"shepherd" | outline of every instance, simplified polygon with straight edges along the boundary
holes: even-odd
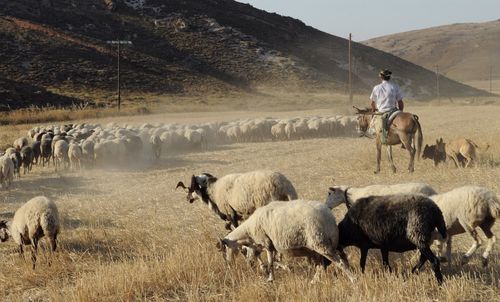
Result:
[[[398,85],[391,81],[392,72],[388,69],[380,71],[379,76],[381,80],[380,84],[374,87],[370,97],[371,103],[371,109],[361,109],[354,107],[357,111],[358,117],[358,129],[366,136],[369,129],[374,134],[375,138],[377,153],[377,165],[375,173],[380,173],[381,149],[382,144],[387,145],[388,156],[393,172],[397,170],[394,164],[392,154],[392,145],[403,143],[405,149],[409,152],[410,158],[408,169],[410,173],[414,171],[414,163],[415,155],[420,158],[421,149],[423,138],[421,127],[418,120],[418,116],[407,112],[403,112],[404,107],[403,96]]]

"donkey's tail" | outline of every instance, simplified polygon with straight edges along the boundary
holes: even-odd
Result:
[[[420,160],[421,151],[423,142],[423,135],[421,127],[418,116],[414,114],[413,117],[413,119],[417,128],[416,131],[415,136],[416,146],[416,150],[417,160]]]

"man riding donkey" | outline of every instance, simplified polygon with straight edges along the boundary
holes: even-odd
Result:
[[[368,130],[374,134],[377,150],[377,167],[375,173],[380,173],[381,147],[382,143],[387,146],[389,160],[393,171],[396,172],[396,168],[393,162],[392,153],[392,145],[402,143],[410,156],[410,160],[408,168],[409,172],[414,172],[414,163],[415,153],[419,159],[420,155],[423,137],[420,124],[416,115],[407,112],[403,112],[404,106],[402,94],[398,85],[391,81],[392,72],[389,70],[383,70],[378,74],[382,82],[374,87],[370,97],[371,103],[371,109],[361,109],[354,107],[359,115],[358,120],[360,130],[365,135]]]

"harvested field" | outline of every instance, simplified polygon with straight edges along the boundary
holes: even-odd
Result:
[[[358,278],[354,285],[331,265],[319,284],[309,284],[315,269],[304,260],[290,259],[290,272],[277,270],[274,283],[267,283],[259,269],[249,268],[241,257],[231,269],[227,268],[221,255],[215,247],[216,240],[227,233],[222,222],[201,202],[190,204],[185,201],[185,192],[173,190],[179,180],[188,181],[192,174],[208,172],[216,176],[259,169],[270,169],[282,172],[293,182],[300,197],[306,199],[325,200],[327,188],[333,183],[360,186],[375,184],[390,184],[413,181],[430,183],[439,193],[467,184],[484,186],[500,193],[500,106],[493,105],[477,106],[446,105],[412,107],[410,103],[407,109],[419,115],[424,135],[424,143],[432,144],[440,136],[446,141],[462,137],[472,138],[480,146],[487,143],[491,145],[488,151],[481,153],[478,166],[467,169],[456,169],[451,163],[434,167],[432,161],[417,161],[413,175],[406,172],[408,156],[405,150],[394,148],[394,157],[399,173],[392,174],[384,151],[381,174],[375,176],[375,144],[367,138],[322,138],[302,140],[222,145],[211,151],[164,154],[156,164],[148,160],[114,168],[55,173],[52,166],[48,168],[35,167],[33,173],[16,180],[9,191],[0,190],[0,219],[11,218],[20,205],[36,195],[45,195],[53,199],[59,207],[62,224],[59,249],[53,256],[52,266],[48,265],[48,244],[43,240],[36,270],[32,270],[28,254],[24,260],[19,257],[12,241],[0,245],[0,289],[3,301],[219,301],[223,300],[256,301],[391,301],[499,301],[500,248],[497,243],[490,256],[490,265],[485,269],[481,265],[482,246],[467,265],[459,267],[460,256],[472,245],[472,239],[465,235],[454,236],[453,264],[443,264],[444,285],[439,289],[428,263],[419,275],[410,274],[412,253],[390,255],[393,274],[383,271],[379,252],[370,252],[365,275],[359,272],[359,255],[354,248],[346,249]],[[318,109],[313,111],[267,112],[184,113],[112,118],[101,123],[112,121],[129,123],[162,122],[193,123],[251,117],[282,117],[335,114],[333,109]],[[34,125],[0,126],[0,142],[4,144],[25,133]],[[339,221],[345,212],[345,206],[334,210]],[[500,222],[492,230],[500,237]]]

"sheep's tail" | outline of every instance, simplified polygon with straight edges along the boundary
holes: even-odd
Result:
[[[441,212],[439,210],[439,217],[437,222],[437,226],[436,226],[443,239],[447,238],[447,229],[446,224],[443,217]]]
[[[498,198],[498,197],[495,196],[489,200],[489,205],[490,215],[494,218],[500,217],[500,202]]]
[[[422,129],[420,124],[419,119],[417,115],[413,115],[415,124],[417,128],[416,130],[414,139],[415,139],[416,150],[417,160],[420,160],[421,151],[423,142],[423,136]]]

